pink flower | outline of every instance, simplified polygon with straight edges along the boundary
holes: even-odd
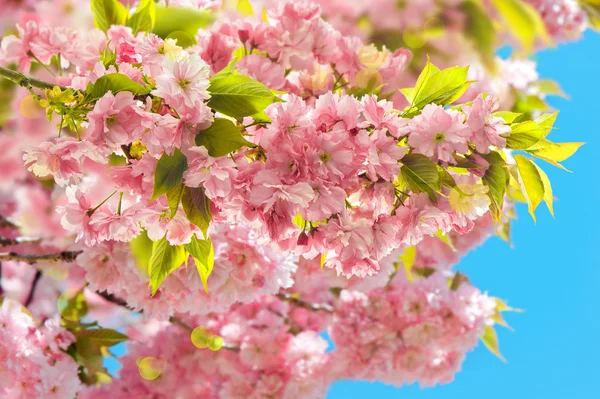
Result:
[[[140,117],[138,114],[136,102],[131,92],[122,91],[114,95],[110,92],[106,93],[102,98],[97,101],[92,112],[88,113],[89,127],[88,132],[90,141],[109,152],[120,149],[121,145],[131,143],[134,139],[133,133],[140,125]]]
[[[120,214],[112,211],[110,206],[104,205],[92,214],[89,225],[96,231],[98,241],[114,241],[129,242],[141,232],[141,228],[138,222],[137,217],[139,210],[139,206],[132,206],[122,210]]]
[[[404,157],[407,148],[403,146],[398,146],[397,140],[392,137],[387,136],[386,130],[374,130],[370,136],[372,143],[369,149],[367,161],[367,171],[372,181],[377,181],[379,177],[387,181],[393,181],[398,175],[400,171],[399,161]]]
[[[226,197],[231,192],[233,178],[237,175],[236,164],[233,160],[227,157],[222,157],[214,158],[209,156],[205,147],[199,147],[195,146],[188,149],[187,155],[188,157],[188,168],[184,174],[184,180],[187,187],[204,187],[209,198]]]
[[[475,145],[478,152],[485,154],[490,152],[490,146],[495,146],[501,149],[505,147],[506,143],[506,139],[501,135],[509,134],[511,130],[502,117],[493,117],[491,114],[499,108],[498,99],[489,96],[483,99],[483,95],[479,95],[473,102],[471,106],[463,106],[463,111],[466,116],[466,122],[472,131],[472,135],[469,140]]]
[[[156,77],[156,89],[151,93],[157,96],[164,98],[168,104],[177,109],[187,108],[192,109],[198,106],[198,104],[210,97],[208,91],[210,70],[207,64],[196,54],[192,54],[187,58],[179,62],[166,58],[163,61],[163,70],[162,74]]]
[[[90,226],[90,217],[88,214],[92,206],[91,201],[86,194],[82,192],[76,187],[67,187],[66,192],[68,200],[67,206],[57,207],[57,212],[62,215],[61,222],[63,228],[72,233],[77,233],[76,242],[84,238],[87,245],[90,246],[96,242],[97,236],[95,232]]]
[[[466,153],[468,150],[467,140],[471,137],[471,130],[464,124],[465,120],[464,114],[453,110],[445,110],[442,106],[430,104],[423,109],[421,114],[413,118],[409,126],[410,132],[408,140],[408,144],[418,152],[431,158],[435,161],[454,162],[452,156],[455,151],[459,153]]]
[[[281,201],[297,205],[301,207],[307,207],[309,202],[314,196],[314,192],[308,183],[301,182],[289,185],[282,183],[280,179],[274,171],[265,170],[260,172],[253,180],[253,187],[249,201],[252,205],[260,206],[266,211],[272,209],[276,202]]]

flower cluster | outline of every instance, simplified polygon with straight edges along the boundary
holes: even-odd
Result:
[[[24,310],[19,302],[9,299],[4,299],[0,307],[0,339],[2,343],[0,350],[0,363],[2,367],[0,374],[0,395],[5,398],[54,398],[59,399],[75,397],[81,386],[78,376],[78,365],[63,351],[75,340],[71,333],[59,326],[57,320],[48,320],[42,327],[38,328],[29,314]]]

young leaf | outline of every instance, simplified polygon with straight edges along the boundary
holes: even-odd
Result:
[[[183,208],[189,221],[200,228],[204,235],[204,237],[207,237],[207,232],[212,216],[210,207],[211,205],[210,199],[206,196],[204,188],[202,187],[195,188],[185,187],[182,199]]]
[[[154,0],[141,0],[136,7],[136,11],[126,24],[132,28],[134,35],[140,32],[151,32],[155,24],[156,20],[156,6]]]
[[[242,75],[230,75],[226,76],[221,76],[216,79],[212,78],[209,90],[211,97],[207,104],[213,109],[224,114],[235,118],[239,118],[256,114],[264,111],[267,106],[273,103],[281,100],[272,93],[265,85],[246,76]]]
[[[551,184],[549,179],[545,172],[536,164],[532,162],[534,166],[535,166],[543,184],[544,193],[543,199],[547,206],[550,213],[554,218],[553,201],[554,199]]]
[[[183,195],[184,190],[184,186],[183,184],[166,193],[167,198],[170,211],[170,217],[173,218],[177,211]]]
[[[553,128],[555,122],[558,115],[558,111],[555,112],[551,114],[547,113],[542,115],[535,119],[535,121],[538,125],[540,128],[544,130],[544,137],[545,137],[550,133]]]
[[[214,263],[214,248],[210,239],[198,240],[194,234],[190,244],[185,245],[185,247],[192,256],[206,293],[209,293],[207,281],[213,269]]]
[[[533,121],[525,121],[527,122],[516,123],[511,125],[511,132],[507,139],[507,147],[511,149],[528,149],[540,141],[544,137],[546,133],[545,129]]]
[[[166,237],[153,243],[152,254],[149,265],[150,286],[152,287],[152,295],[154,295],[158,289],[160,285],[168,275],[180,267],[186,259],[186,252],[183,246],[171,246]]]
[[[466,23],[464,31],[469,34],[469,38],[474,42],[475,46],[479,51],[486,66],[493,68],[495,62],[496,34],[493,22],[489,17],[487,12],[479,1],[470,0],[463,2],[462,9],[466,16]]]
[[[211,13],[194,9],[189,7],[178,7],[156,6],[156,20],[152,32],[164,39],[168,37],[172,32],[179,31],[183,31],[193,38],[195,37],[199,29],[208,27],[214,21]]]
[[[493,327],[488,325],[489,326],[485,326],[484,334],[481,339],[484,344],[488,350],[504,362],[506,361],[499,351],[499,345],[497,336],[495,331]]]
[[[528,153],[536,157],[563,169],[565,168],[559,163],[569,158],[585,143],[581,142],[573,142],[555,143],[545,139],[543,139],[535,145],[527,150]]]
[[[482,180],[489,190],[488,195],[491,201],[490,208],[491,213],[497,221],[500,220],[500,216],[502,212],[503,203],[507,185],[509,181],[509,176],[504,159],[502,157],[498,152],[493,151],[488,154],[483,156],[490,165],[487,170]]]
[[[113,25],[125,25],[128,15],[127,9],[117,0],[91,0],[91,8],[93,15],[95,27],[105,32]]]
[[[155,172],[154,189],[152,199],[154,199],[163,194],[165,194],[182,184],[183,180],[183,174],[188,167],[187,162],[187,158],[183,155],[179,149],[175,149],[173,155],[163,154],[157,164]]]
[[[146,230],[143,230],[142,233],[132,240],[130,244],[131,251],[136,261],[138,268],[144,272],[144,273],[148,273],[148,268],[149,262],[152,252],[153,243],[148,236]]]
[[[242,136],[239,128],[234,123],[227,119],[221,118],[216,118],[210,127],[198,133],[195,139],[196,145],[206,147],[210,156],[217,157],[224,156],[244,146],[254,147],[255,145],[249,142]]]
[[[249,0],[238,0],[237,2],[236,11],[240,14],[247,17],[251,17],[255,15],[255,13],[251,3]]]
[[[97,345],[106,347],[110,347],[125,341],[129,339],[129,337],[117,331],[110,329],[101,328],[97,329],[84,330],[76,332],[75,335],[76,337],[87,338],[92,342],[90,343]]]
[[[509,124],[513,123],[516,119],[522,116],[522,114],[520,113],[505,111],[500,111],[492,114],[493,117],[499,117],[505,120],[505,122]]]
[[[146,95],[150,93],[150,89],[143,85],[130,79],[128,76],[118,73],[112,73],[101,77],[94,83],[89,83],[86,89],[86,97],[89,101],[100,99],[109,91],[114,95],[122,91],[127,91],[132,93],[135,95]]]
[[[407,154],[402,159],[401,175],[406,182],[410,190],[414,192],[426,192],[433,203],[438,201],[435,193],[440,191],[441,185],[440,176],[436,164],[427,157],[421,154]]]
[[[183,48],[187,48],[192,46],[196,44],[196,40],[186,32],[184,31],[174,31],[169,34],[166,38],[167,39],[172,39],[176,40],[178,46],[179,46]]]
[[[536,165],[531,161],[523,156],[516,154],[514,157],[519,173],[520,179],[520,183],[522,187],[522,191],[526,198],[528,205],[528,210],[534,221],[536,220],[535,214],[535,210],[540,203],[544,198],[545,189],[544,188],[544,183]]]
[[[399,256],[399,260],[402,262],[408,281],[414,281],[414,278],[412,274],[412,269],[414,265],[416,258],[417,250],[415,245],[410,247],[406,248],[402,255]]]
[[[537,11],[530,5],[521,0],[492,0],[493,4],[504,21],[507,24],[514,35],[521,43],[523,49],[527,52],[533,51],[536,40],[541,39],[547,43],[551,43],[546,30],[545,25]]]

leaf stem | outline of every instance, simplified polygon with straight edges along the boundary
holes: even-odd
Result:
[[[54,84],[44,81],[27,76],[21,73],[4,67],[0,67],[0,76],[12,81],[12,82],[28,89],[35,88],[41,89],[43,90],[48,89],[52,89],[57,85],[61,90],[65,90],[68,88],[58,85]]]
[[[111,198],[114,194],[118,192],[118,190],[115,190],[114,192],[110,194],[110,195],[94,208],[87,211],[87,215],[90,216],[99,208]]]

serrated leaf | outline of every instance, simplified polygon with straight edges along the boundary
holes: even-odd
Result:
[[[273,103],[282,101],[272,93],[265,85],[246,76],[245,75],[222,75],[217,78],[211,78],[211,83],[208,89],[211,95],[208,104],[211,108],[225,115],[237,118],[254,115],[264,111],[267,106]]]
[[[527,149],[533,146],[541,140],[546,135],[546,130],[533,121],[527,121],[525,122],[515,123],[511,125],[511,132],[507,139],[507,147],[511,149]]]
[[[183,208],[189,221],[200,228],[206,238],[207,236],[207,232],[212,216],[210,207],[211,205],[210,199],[206,196],[204,188],[202,187],[195,188],[185,187],[182,199]]]
[[[483,335],[481,339],[487,349],[497,357],[504,362],[507,362],[501,354],[499,348],[499,344],[496,332],[492,326],[485,326]]]
[[[406,182],[410,190],[414,192],[426,192],[432,202],[438,202],[435,193],[440,191],[441,187],[440,176],[436,164],[427,157],[421,154],[407,154],[402,159],[401,175]]]
[[[86,338],[90,340],[92,344],[106,347],[110,347],[125,341],[129,339],[129,337],[117,331],[110,329],[101,328],[97,329],[84,330],[73,333],[77,337]]]
[[[514,157],[519,173],[519,181],[522,187],[521,192],[525,195],[528,205],[528,210],[534,221],[536,221],[535,210],[544,198],[544,183],[536,165],[533,162],[521,155],[517,154]]]
[[[156,6],[154,0],[141,0],[136,7],[136,10],[132,17],[127,22],[127,26],[131,27],[134,35],[135,35],[139,32],[151,32],[154,27],[156,20]]]
[[[150,259],[152,252],[153,243],[148,236],[146,230],[143,230],[141,234],[140,234],[131,241],[130,244],[131,251],[136,261],[138,268],[146,274],[148,273],[148,268]]]
[[[187,7],[170,7],[156,5],[156,20],[152,32],[164,39],[168,37],[172,32],[179,31],[184,31],[194,39],[199,29],[208,27],[213,22],[214,18],[210,12]]]
[[[183,173],[188,169],[187,158],[183,155],[179,149],[175,149],[173,155],[163,154],[159,160],[156,167],[154,181],[154,189],[152,199],[154,199],[163,194],[165,194],[179,186],[183,183]]]
[[[216,118],[210,127],[198,133],[195,139],[196,146],[204,146],[207,150],[210,156],[217,157],[224,156],[244,146],[254,147],[255,145],[246,140],[241,134],[240,130],[234,123],[227,119],[221,118]]]
[[[563,169],[567,170],[559,163],[571,157],[585,143],[581,142],[573,142],[555,143],[545,139],[543,139],[535,145],[526,150],[528,153],[536,157]]]
[[[166,237],[153,243],[152,253],[149,264],[150,285],[152,288],[152,294],[154,296],[160,285],[168,275],[179,268],[183,264],[187,257],[186,252],[183,246],[171,246]]]
[[[509,181],[509,176],[504,159],[502,157],[498,152],[493,151],[488,154],[483,156],[489,164],[489,166],[482,180],[484,184],[488,187],[488,195],[491,201],[490,210],[496,221],[499,221],[502,213],[503,203],[507,185]]]
[[[86,100],[91,101],[102,98],[109,90],[114,95],[120,92],[125,91],[133,93],[135,95],[146,95],[150,93],[150,88],[132,80],[126,75],[118,73],[112,73],[100,77],[95,83],[89,83],[86,89]]]
[[[180,203],[183,195],[184,190],[184,186],[183,184],[179,186],[166,193],[166,195],[170,211],[170,218],[173,218],[177,212]]]
[[[94,20],[94,26],[105,32],[113,25],[125,25],[128,15],[127,9],[117,0],[91,0],[91,8]]]
[[[200,240],[196,236],[192,236],[191,243],[184,246],[192,256],[206,293],[209,293],[207,281],[214,267],[214,248],[210,239]]]

